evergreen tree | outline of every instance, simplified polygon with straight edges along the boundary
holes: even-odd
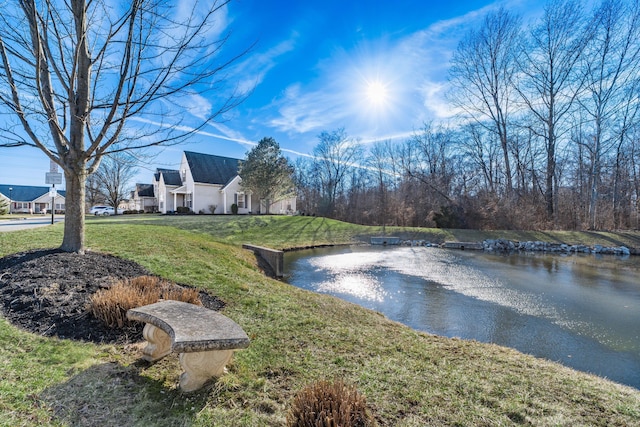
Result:
[[[289,162],[282,154],[278,143],[272,137],[265,137],[251,150],[247,154],[246,160],[242,161],[240,167],[239,174],[242,180],[242,188],[250,192],[259,200],[264,200],[266,207],[266,213],[269,214],[270,206],[273,203],[289,196],[293,193],[293,183],[292,179],[293,169]]]
[[[5,198],[0,197],[0,215],[3,215],[8,213],[9,211],[9,204],[8,200],[4,199]]]

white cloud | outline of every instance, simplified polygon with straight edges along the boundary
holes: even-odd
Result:
[[[161,128],[168,128],[183,132],[189,132],[195,135],[210,137],[235,142],[244,145],[251,146],[256,144],[244,138],[238,133],[223,125],[218,123],[208,123],[221,133],[215,133],[209,132],[184,125],[177,125],[166,122],[160,122],[140,117],[133,117],[128,120]]]
[[[206,120],[211,113],[212,109],[212,105],[210,101],[206,98],[198,94],[189,94],[187,102],[183,103],[188,110],[190,114],[201,120]]]
[[[302,93],[300,83],[296,83],[286,89],[283,98],[276,103],[280,105],[278,110],[279,116],[270,120],[269,124],[273,127],[284,132],[306,133],[321,130],[333,123],[343,121],[348,114],[344,103],[342,91],[331,87],[326,87],[319,90],[310,90]]]
[[[235,67],[234,74],[242,76],[238,86],[239,92],[244,93],[249,92],[257,86],[262,83],[265,77],[274,67],[278,65],[278,59],[295,49],[298,36],[298,32],[293,32],[289,38],[280,42],[279,43],[263,52],[257,53],[249,56]]]
[[[176,2],[177,6],[171,10],[174,12],[172,21],[181,23],[193,20],[203,19],[212,9],[217,9],[208,20],[209,25],[204,30],[202,36],[209,40],[217,40],[226,31],[229,24],[229,9],[227,4],[220,6],[218,5],[219,1],[198,0],[196,1],[184,1]],[[173,35],[180,39],[184,33],[184,28],[174,27],[176,31]],[[171,31],[167,35],[172,36]]]
[[[211,122],[207,124],[222,134],[211,135],[221,139],[236,142],[248,148],[251,148],[257,144],[256,142],[250,141],[240,132],[230,128],[224,124],[215,122]]]

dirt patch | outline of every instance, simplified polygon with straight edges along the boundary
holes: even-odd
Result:
[[[122,329],[109,328],[94,317],[87,309],[90,297],[97,291],[108,287],[119,280],[150,274],[145,268],[134,262],[106,254],[94,252],[88,252],[82,255],[54,250],[36,250],[10,255],[0,259],[0,309],[4,317],[16,326],[41,335],[100,343],[129,343],[142,340],[143,323]],[[220,299],[201,290],[200,297],[204,306],[217,311],[225,305]]]

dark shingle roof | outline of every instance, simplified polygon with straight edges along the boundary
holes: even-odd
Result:
[[[139,197],[155,197],[153,184],[143,184],[137,183],[136,186],[136,190]]]
[[[12,185],[8,185],[0,184],[0,193],[9,198],[10,195],[13,201],[24,202],[30,202],[49,192],[50,188],[46,186],[34,186]],[[57,192],[60,196],[65,197],[65,190],[57,190]],[[13,188],[10,192],[9,188]]]
[[[227,184],[231,180],[238,175],[238,171],[240,160],[232,158],[206,154],[184,151],[185,155],[195,182],[223,185]]]
[[[182,181],[180,176],[180,172],[178,170],[166,169],[158,169],[158,176],[156,180],[159,180],[159,175],[162,174],[164,178],[165,185],[169,185],[180,186],[182,185]]]

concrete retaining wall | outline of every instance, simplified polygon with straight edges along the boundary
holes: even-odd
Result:
[[[245,249],[252,250],[256,254],[262,257],[269,265],[272,268],[273,272],[276,277],[282,277],[284,273],[284,253],[285,252],[264,247],[248,244],[244,244],[241,246]]]
[[[443,244],[444,248],[452,249],[469,250],[482,250],[483,248],[482,243],[476,242],[456,242],[448,241]]]
[[[380,237],[371,237],[371,245],[399,245],[400,243],[400,238],[398,237],[378,236]]]

